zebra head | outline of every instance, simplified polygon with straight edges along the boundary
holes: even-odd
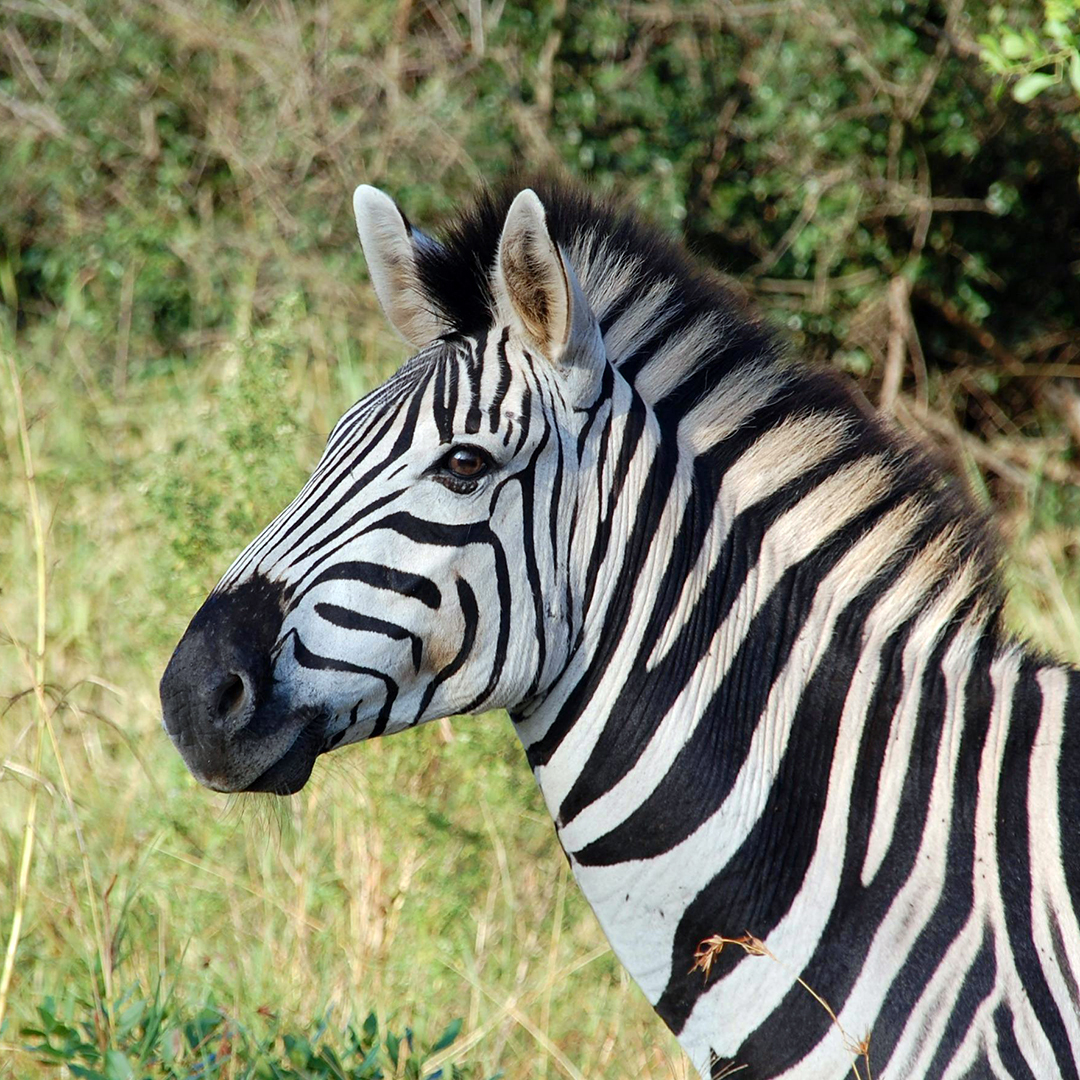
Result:
[[[392,325],[419,351],[390,380],[354,405],[336,424],[314,473],[295,499],[240,556],[198,611],[175,651],[161,682],[164,726],[197,779],[216,790],[294,792],[308,780],[316,756],[340,745],[452,714],[501,707],[524,712],[560,677],[579,633],[590,571],[572,553],[572,537],[593,527],[579,497],[596,465],[600,407],[619,408],[599,328],[566,253],[552,239],[542,202],[532,190],[521,191],[505,213],[492,265],[477,267],[474,294],[482,299],[486,318],[466,328],[430,286],[444,249],[411,226],[390,197],[364,185],[353,196],[358,230],[376,293]]]

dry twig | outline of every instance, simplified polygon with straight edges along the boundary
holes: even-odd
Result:
[[[747,931],[739,938],[732,938],[719,935],[712,935],[701,942],[694,954],[694,963],[689,971],[701,970],[707,980],[713,964],[727,944],[739,946],[747,955],[767,957],[779,963],[777,957],[772,953],[761,939]],[[818,1003],[826,1012],[844,1039],[845,1049],[854,1056],[852,1071],[857,1080],[872,1080],[869,1058],[870,1038],[869,1032],[860,1040],[854,1039],[843,1026],[835,1012],[825,999],[800,977],[796,975],[796,980]],[[866,1074],[865,1079],[858,1069],[858,1060],[861,1056],[866,1061]],[[729,1075],[743,1066],[734,1067],[729,1064],[721,1075]]]

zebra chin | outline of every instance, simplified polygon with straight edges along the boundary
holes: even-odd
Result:
[[[193,739],[169,733],[192,775],[205,787],[224,793],[264,792],[282,796],[295,794],[304,787],[311,775],[316,759],[325,749],[326,711],[321,709],[303,709],[286,717],[277,716],[271,723],[257,717],[252,722],[255,732],[227,741],[203,737]],[[260,738],[256,730],[264,723],[276,730],[270,738]]]
[[[299,715],[292,718],[292,723],[303,722],[294,740],[282,756],[248,784],[234,790],[242,792],[266,792],[281,796],[294,794],[302,789],[310,777],[316,759],[326,749],[325,736],[327,721],[327,711],[320,709],[302,710]],[[309,713],[312,718],[302,722]]]

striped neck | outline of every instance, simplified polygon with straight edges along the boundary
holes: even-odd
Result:
[[[970,709],[989,723],[991,663],[1016,668],[1021,655],[1001,651],[997,591],[982,536],[950,487],[925,482],[930,470],[917,452],[900,445],[829,379],[766,359],[737,364],[704,395],[681,395],[677,382],[658,392],[671,367],[637,364],[631,399],[652,388],[640,434],[630,447],[633,409],[615,409],[607,458],[631,462],[603,510],[591,560],[597,594],[585,622],[581,648],[550,696],[515,721],[574,872],[619,956],[700,1067],[712,1052],[734,1055],[749,1032],[799,989],[793,978],[731,950],[705,979],[691,969],[698,944],[714,934],[761,936],[792,972],[819,963],[821,987],[835,986],[840,1003],[853,988],[817,954],[828,934],[842,932],[864,894],[891,903],[914,855],[908,821],[923,820],[932,797],[972,807],[975,789],[951,784]],[[791,1054],[827,1041],[828,1015],[806,995],[821,1016],[805,1014],[807,1043],[788,1042]],[[852,1027],[877,1017],[883,1001],[862,990],[851,999]],[[905,788],[911,761],[931,763],[915,775],[926,790]],[[848,820],[872,822],[864,836],[845,836]],[[756,1002],[723,1015],[725,1002]],[[899,1038],[896,1016],[879,1024]]]

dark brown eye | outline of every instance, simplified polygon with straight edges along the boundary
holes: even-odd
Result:
[[[451,452],[444,460],[446,469],[456,477],[463,479],[476,479],[488,470],[490,459],[486,453],[474,447],[459,447]]]

